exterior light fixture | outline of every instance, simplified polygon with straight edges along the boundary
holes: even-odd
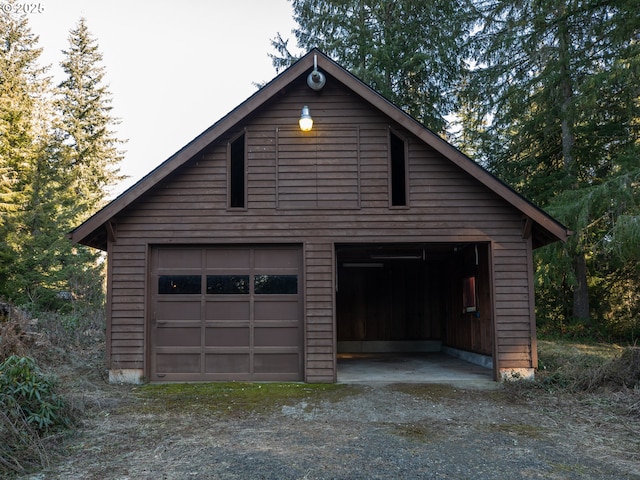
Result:
[[[301,115],[299,121],[300,129],[304,132],[312,131],[311,130],[313,126],[313,120],[310,114],[309,107],[305,105],[302,109]]]
[[[320,91],[325,86],[326,82],[326,77],[322,72],[318,71],[317,64],[317,55],[314,55],[314,68],[312,72],[308,75],[307,80],[307,85],[312,89],[316,91]]]

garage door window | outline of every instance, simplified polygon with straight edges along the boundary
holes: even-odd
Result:
[[[249,294],[249,275],[207,275],[207,294]]]
[[[254,280],[254,290],[255,294],[298,294],[297,283],[297,275],[255,275]]]
[[[201,294],[201,275],[164,275],[159,277],[158,286],[158,294]]]

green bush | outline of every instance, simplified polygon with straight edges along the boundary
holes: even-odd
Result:
[[[35,466],[44,468],[48,465],[49,453],[43,441],[53,436],[57,430],[70,425],[69,409],[61,396],[56,393],[56,377],[44,374],[37,366],[33,359],[25,356],[12,355],[0,364],[0,477],[10,472],[23,472]]]
[[[13,355],[0,364],[0,408],[7,412],[18,412],[23,415],[27,423],[38,432],[42,433],[48,430],[68,426],[70,422],[67,413],[68,409],[62,397],[55,392],[56,378],[42,373],[32,358]]]

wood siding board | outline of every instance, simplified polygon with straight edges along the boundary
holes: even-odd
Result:
[[[533,251],[531,235],[527,239],[527,254],[525,259],[529,276],[528,280],[529,284],[529,296],[530,300],[529,305],[530,338],[531,340],[530,354],[531,368],[538,368],[537,336],[536,325],[535,302],[534,280]]]
[[[333,306],[333,289],[332,284],[333,272],[333,248],[331,242],[319,240],[305,243],[306,315],[306,337],[307,345],[305,363],[307,381],[335,381],[334,335]],[[312,348],[319,345],[323,347],[320,351]]]
[[[498,338],[498,344],[502,347],[500,348],[504,347],[508,349],[513,346],[513,347],[521,349],[527,349],[527,350],[531,349],[531,343],[529,337],[508,337],[506,338]]]
[[[327,357],[332,355],[332,352],[308,352],[307,355],[307,362],[310,364],[314,362],[325,362],[327,359]]]
[[[141,331],[129,331],[125,332],[120,331],[116,332],[113,332],[111,336],[112,342],[119,340],[131,340],[140,341],[144,340],[144,333]]]
[[[496,309],[499,316],[500,314],[500,325],[504,328],[512,328],[513,325],[520,324],[525,325],[527,329],[531,327],[528,324],[529,320],[528,311],[524,309],[517,310],[501,309]]]
[[[113,330],[112,313],[112,305],[114,297],[113,264],[115,260],[113,256],[113,250],[114,240],[107,240],[107,280],[105,308],[106,321],[105,338],[105,346],[106,352],[105,359],[106,367],[110,369],[111,368],[111,350]]]
[[[333,331],[331,330],[319,331],[311,330],[307,329],[307,338],[309,339],[322,340],[326,340],[328,341],[333,339]],[[309,319],[307,319],[308,323]]]
[[[514,330],[510,329],[506,330],[504,329],[498,329],[498,333],[501,338],[524,338],[529,339],[529,328],[524,328],[521,330]],[[500,354],[500,350],[498,353]]]
[[[140,313],[144,311],[144,305],[140,305],[140,301],[136,302],[124,302],[119,298],[113,300],[114,301],[112,305],[112,313],[119,312],[119,311],[124,312],[135,315]]]
[[[333,369],[333,361],[325,359],[323,360],[316,359],[307,361],[307,368],[312,371],[316,370],[317,371],[316,375],[328,376],[329,374]]]
[[[115,336],[119,334],[130,336],[133,336],[144,332],[144,325],[136,323],[122,323],[120,324],[114,324],[112,327],[112,336]]]
[[[307,348],[307,352],[311,354],[321,354],[325,355],[327,354],[332,355],[333,353],[333,346],[329,344],[325,344],[327,345],[308,345]],[[322,357],[325,358],[327,357]]]

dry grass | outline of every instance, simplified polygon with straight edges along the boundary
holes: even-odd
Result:
[[[539,358],[540,368],[534,382],[515,382],[507,384],[505,392],[512,400],[538,404],[561,411],[568,407],[567,414],[581,418],[580,422],[572,424],[575,428],[587,427],[590,436],[597,436],[596,432],[610,432],[619,431],[620,435],[628,435],[635,439],[640,439],[640,429],[637,424],[640,419],[640,348],[605,344],[580,344],[572,342],[539,341]],[[600,443],[609,447],[606,434],[600,438]],[[568,424],[565,428],[573,428]]]
[[[26,356],[37,347],[36,343],[41,343],[45,340],[42,335],[34,331],[34,322],[25,312],[20,309],[11,306],[7,304],[1,303],[0,313],[0,362],[2,362],[12,355]]]
[[[604,407],[615,417],[621,417],[611,422],[620,422],[622,426],[626,425],[625,417],[640,418],[640,348],[605,344],[580,344],[568,342],[556,342],[540,341],[539,346],[539,369],[535,382],[515,382],[507,385],[509,393],[516,399],[524,399],[528,400],[539,395],[541,390],[559,398],[574,396],[586,408],[594,407],[600,413],[600,407]]]
[[[392,429],[395,434],[402,437],[416,442],[425,443],[432,443],[437,442],[444,438],[446,435],[441,425],[436,424],[433,422],[413,422],[393,425]]]
[[[628,347],[615,357],[601,365],[595,368],[591,369],[576,380],[574,388],[586,391],[596,391],[603,388],[615,390],[628,389],[636,389],[640,388],[640,347]]]
[[[37,431],[30,425],[21,409],[15,407],[14,411],[0,411],[0,474],[4,470],[8,472],[23,472],[35,466],[43,468],[47,467],[49,463],[49,456],[43,443]]]
[[[555,420],[567,437],[582,439],[580,447],[592,457],[628,464],[629,468],[635,470],[640,460],[640,349],[636,347],[625,347],[607,344],[596,344],[555,341],[539,341],[539,369],[534,382],[516,382],[505,384],[505,393],[515,402],[521,402],[546,412],[547,418]]]
[[[544,437],[546,430],[545,428],[538,425],[532,425],[524,423],[494,423],[486,426],[487,430],[491,432],[496,432],[536,439],[540,439]]]
[[[539,369],[537,375],[537,383],[550,388],[574,391],[592,391],[603,388],[607,389],[634,388],[640,385],[640,372],[638,348],[632,347],[623,347],[613,344],[584,344],[569,342],[557,342],[540,341],[538,345],[539,353]]]

